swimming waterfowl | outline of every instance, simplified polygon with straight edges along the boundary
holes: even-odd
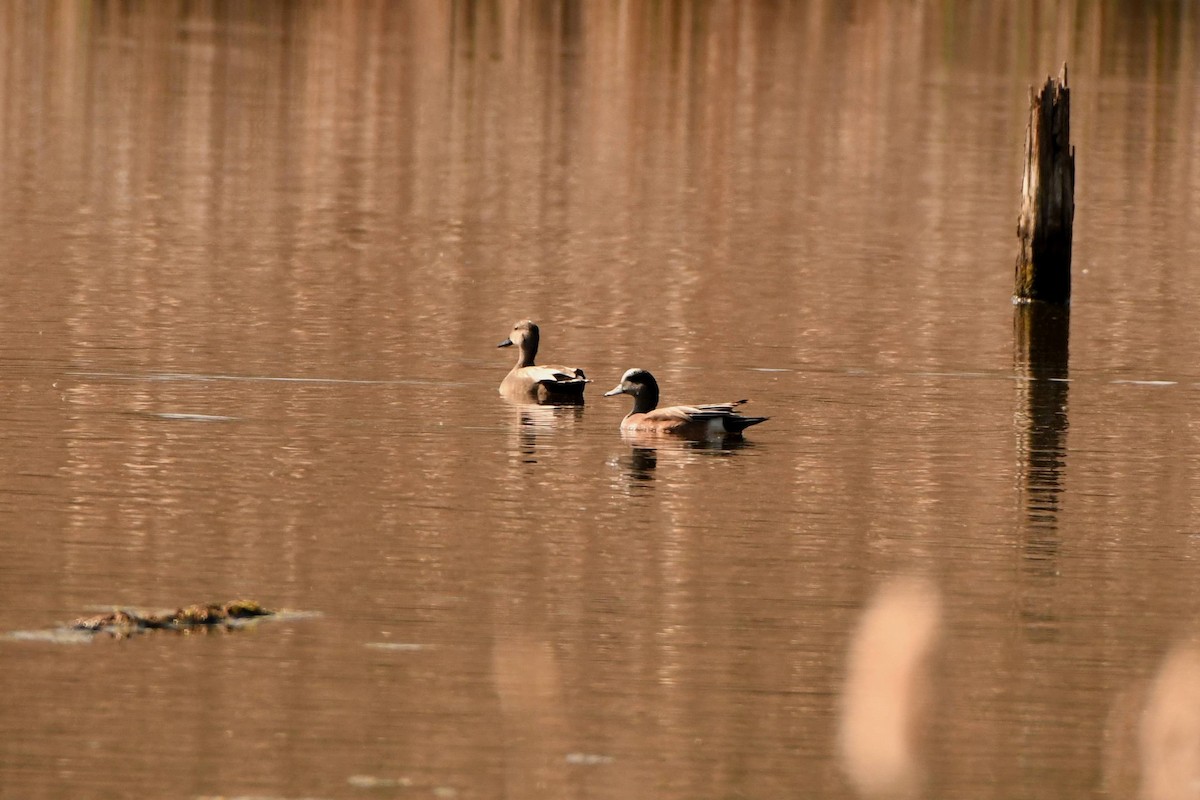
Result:
[[[502,347],[516,346],[518,350],[517,362],[502,382],[499,389],[501,394],[511,398],[536,400],[545,403],[578,403],[583,401],[583,390],[589,382],[582,369],[557,365],[534,365],[541,333],[538,327],[532,320],[525,320],[515,324],[509,337],[497,346]]]
[[[628,393],[634,397],[634,409],[621,421],[621,431],[627,432],[662,433],[696,437],[726,434],[739,434],[750,426],[764,422],[769,417],[749,417],[736,413],[735,408],[747,402],[745,399],[726,403],[658,408],[659,388],[656,379],[646,370],[635,368],[627,370],[615,388],[605,393],[605,397]]]

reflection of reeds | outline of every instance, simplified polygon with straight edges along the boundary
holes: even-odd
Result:
[[[1189,640],[1176,645],[1163,659],[1156,674],[1150,680],[1139,680],[1117,694],[1110,708],[1105,733],[1103,773],[1105,793],[1114,797],[1138,797],[1144,800],[1181,800],[1200,796],[1200,644]]]
[[[503,721],[503,740],[506,744],[506,787],[510,796],[528,796],[563,797],[569,795],[564,743],[568,732],[563,695],[561,668],[549,643],[517,634],[495,641],[493,651],[493,675]]]
[[[924,781],[919,749],[930,706],[930,657],[937,641],[941,617],[940,599],[934,586],[920,578],[896,578],[884,584],[864,612],[850,648],[846,671],[839,744],[843,765],[861,796],[870,798],[909,797],[918,795]]]

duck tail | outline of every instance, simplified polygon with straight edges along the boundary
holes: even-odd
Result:
[[[730,432],[739,433],[751,426],[767,421],[770,417],[752,417],[737,415],[731,415],[725,419],[726,427]]]

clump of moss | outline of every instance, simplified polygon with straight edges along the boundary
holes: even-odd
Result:
[[[116,628],[131,628],[137,626],[137,615],[121,610],[107,614],[77,619],[69,626],[74,629],[97,632],[105,629]]]
[[[266,608],[254,601],[240,599],[224,604],[223,609],[229,618],[237,619],[250,618],[275,614],[276,611]]]
[[[185,631],[222,625],[228,626],[239,620],[272,615],[278,612],[264,607],[255,601],[237,600],[221,604],[199,604],[178,608],[172,611],[159,614],[142,614],[125,610],[119,610],[106,614],[77,619],[69,627],[75,630],[97,632],[108,632],[118,636],[126,636],[145,630],[168,630]]]
[[[225,620],[221,613],[221,607],[214,604],[207,605],[193,605],[180,608],[167,614],[155,615],[147,618],[147,627],[178,628],[216,624]]]

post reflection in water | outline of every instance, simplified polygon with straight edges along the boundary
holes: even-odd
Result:
[[[1068,413],[1069,308],[1034,303],[1016,306],[1014,313],[1014,364],[1017,381],[1018,403],[1016,418],[1019,462],[1017,472],[1025,519],[1022,538],[1022,571],[1036,585],[1027,593],[1022,615],[1028,634],[1035,639],[1053,638],[1057,631],[1052,583],[1058,574],[1061,539],[1058,532],[1058,518],[1066,449]]]
[[[897,577],[884,582],[868,606],[851,641],[842,698],[839,748],[843,767],[862,798],[903,798],[920,796],[924,783],[925,770],[921,756],[921,747],[932,703],[931,661],[939,640],[942,616],[940,595],[932,583],[919,577]]]

